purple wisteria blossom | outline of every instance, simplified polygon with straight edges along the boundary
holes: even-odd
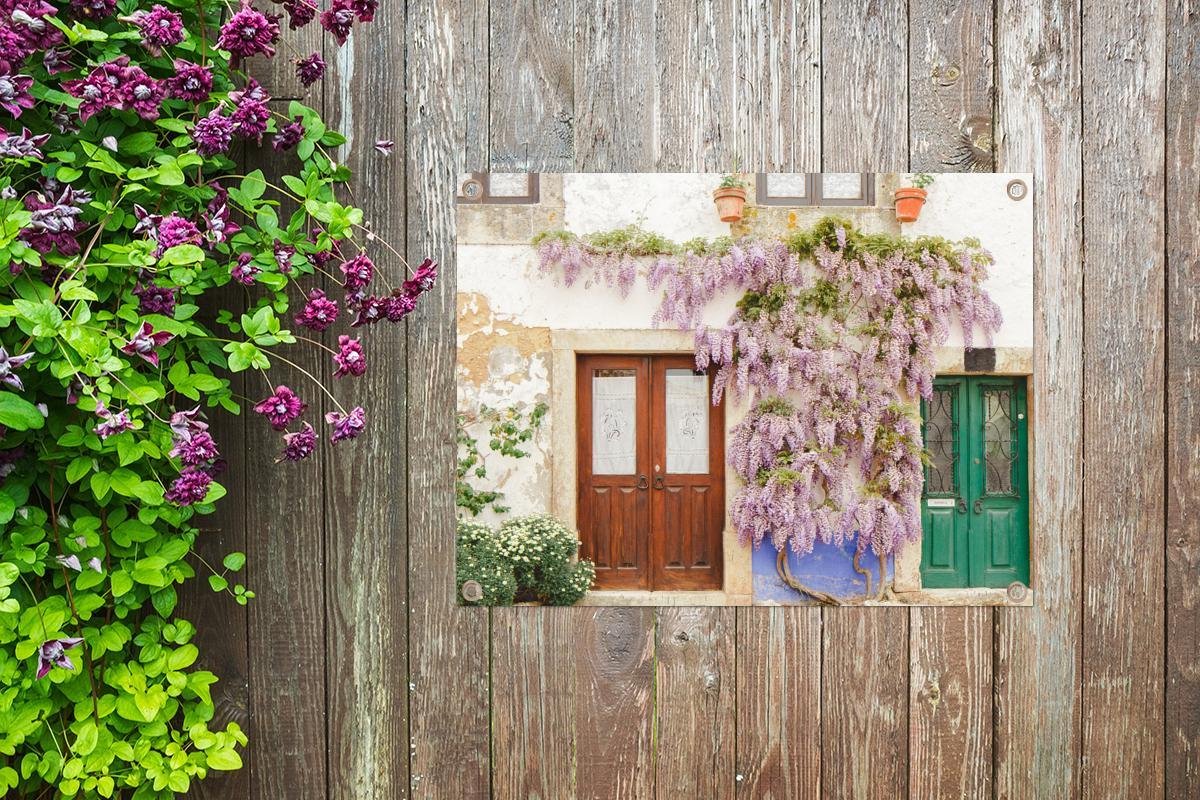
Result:
[[[272,139],[272,146],[275,151],[285,151],[294,148],[303,138],[305,134],[305,129],[302,123],[302,117],[296,116],[292,122],[281,126],[278,132]]]
[[[296,74],[303,86],[308,87],[322,78],[326,70],[326,63],[319,53],[314,52],[310,55],[296,61]]]
[[[154,284],[144,284],[138,283],[132,292],[139,300],[139,312],[143,314],[162,314],[168,316],[173,314],[176,303],[176,289],[172,287],[161,287]]]
[[[155,3],[149,11],[139,10],[129,18],[141,31],[143,45],[154,55],[160,55],[162,47],[179,44],[184,38],[183,20],[180,14]]]
[[[370,283],[374,275],[374,265],[370,258],[364,253],[360,253],[339,266],[345,276],[344,285],[349,293],[363,288]]]
[[[197,151],[201,156],[209,157],[227,152],[231,146],[235,126],[232,119],[221,114],[220,107],[213,109],[204,117],[196,121],[192,131],[192,138],[196,145]]]
[[[38,663],[37,678],[42,679],[55,667],[67,670],[74,670],[74,664],[66,653],[67,650],[75,648],[83,642],[83,638],[63,638],[45,641],[38,649]]]
[[[251,6],[250,0],[242,0],[242,6],[221,28],[217,46],[238,56],[247,57],[257,55],[273,56],[275,52],[274,44],[278,40],[280,33],[278,22],[281,17],[277,15],[266,15]]]
[[[158,224],[153,238],[158,243],[154,254],[156,258],[161,257],[167,250],[178,245],[189,244],[197,245],[201,244],[202,238],[200,231],[193,222],[180,216],[176,212],[162,218]]]
[[[33,351],[19,355],[10,356],[4,347],[0,345],[0,383],[13,387],[19,391],[23,390],[23,384],[15,370],[31,360],[35,354]]]
[[[316,444],[316,432],[308,422],[304,422],[300,431],[283,433],[284,449],[275,462],[288,461],[295,462],[308,458],[315,452]]]
[[[198,466],[208,464],[216,460],[220,455],[215,441],[208,432],[203,431],[194,433],[186,438],[176,438],[172,449],[169,453],[171,457],[179,458],[182,464],[189,466]]]
[[[0,128],[0,159],[11,158],[24,158],[43,159],[43,154],[40,148],[50,139],[50,134],[34,135],[28,128],[23,128],[20,134],[11,133]]]
[[[302,310],[296,315],[295,320],[297,324],[318,332],[324,331],[337,320],[340,310],[337,302],[327,297],[324,291],[320,289],[313,289],[308,294],[306,303]]]
[[[127,344],[120,348],[121,352],[131,356],[136,355],[156,367],[160,364],[157,348],[163,346],[174,338],[174,334],[164,331],[154,331],[150,322],[143,322],[140,328]]]
[[[166,89],[170,97],[197,103],[207,100],[212,89],[213,78],[211,68],[180,59],[174,61],[175,74],[165,81]]]
[[[34,79],[28,75],[22,75],[0,74],[0,108],[6,109],[13,117],[20,117],[24,110],[33,108],[34,100],[29,91]]]
[[[286,385],[280,385],[275,389],[274,393],[261,401],[254,406],[254,411],[266,417],[274,429],[283,430],[301,415],[307,404]]]
[[[132,429],[132,421],[127,408],[115,413],[109,410],[103,402],[98,402],[94,413],[103,421],[95,426],[95,433],[102,440]]]
[[[325,416],[326,422],[332,426],[330,441],[336,443],[345,440],[356,438],[365,429],[365,413],[363,407],[354,407],[349,414],[345,414],[340,411],[330,411]]]
[[[250,253],[244,252],[238,255],[237,261],[231,267],[231,274],[232,278],[243,285],[249,286],[255,284],[255,276],[261,272],[261,269],[252,263],[253,257]]]
[[[340,335],[338,341],[339,351],[332,356],[336,366],[334,377],[342,377],[346,375],[360,376],[364,374],[366,369],[366,358],[361,344],[358,338],[352,338],[346,335]]]
[[[187,506],[202,502],[206,496],[213,481],[212,476],[205,470],[195,467],[185,467],[164,494],[166,500],[179,506]]]

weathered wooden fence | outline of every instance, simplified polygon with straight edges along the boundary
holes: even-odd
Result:
[[[556,3],[527,0],[385,0],[377,20],[341,52],[307,32],[299,52],[322,48],[333,67],[321,93],[307,98],[349,131],[357,194],[379,234],[413,257],[439,257],[445,277],[405,329],[372,329],[373,370],[353,388],[371,397],[371,436],[301,466],[273,467],[274,436],[250,419],[223,432],[246,443],[231,459],[235,485],[208,550],[246,549],[257,599],[245,611],[215,599],[195,598],[210,663],[223,677],[220,712],[250,728],[248,769],[208,783],[200,795],[223,798],[933,798],[1194,798],[1200,795],[1200,273],[1197,257],[1200,84],[1200,11],[1191,0],[1124,2],[885,0],[578,0]],[[812,171],[993,169],[1036,172],[1037,273],[1033,609],[459,609],[452,604],[454,333],[453,187],[459,170],[727,170],[737,158],[748,169]],[[302,96],[294,78],[266,75],[279,97]],[[397,140],[391,159],[372,152],[378,138]]]

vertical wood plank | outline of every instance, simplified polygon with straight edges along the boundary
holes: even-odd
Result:
[[[1200,130],[1195,123],[1200,116],[1200,9],[1185,0],[1175,0],[1171,7],[1167,55],[1166,177],[1167,181],[1167,440],[1166,659],[1166,798],[1200,796],[1200,579],[1200,510],[1196,502],[1200,478],[1200,235],[1200,198],[1196,193],[1200,174]]]
[[[735,125],[732,156],[739,158],[743,169],[814,171],[818,169],[821,149],[821,5],[819,0],[757,0],[753,2],[735,2],[733,27],[722,34],[734,37],[735,46],[733,50],[734,116],[725,123]],[[733,167],[727,163],[719,166],[724,169]]]
[[[1033,608],[996,609],[994,677],[994,796],[1018,799],[1079,795],[1078,751],[1080,730],[1079,654],[1083,521],[1083,320],[1081,119],[1082,51],[1080,10],[1077,4],[1046,0],[1038,3],[1001,2],[997,7],[997,170],[1035,173],[1035,370],[1032,393],[1032,518],[1031,540]]]
[[[275,58],[256,56],[246,60],[245,69],[247,74],[254,76],[275,100],[301,100],[312,106],[320,101],[328,82],[319,82],[306,89],[295,74],[295,61],[314,52],[320,52],[327,56],[329,48],[337,45],[331,39],[326,44],[323,30],[316,21],[295,31],[288,26],[285,15]],[[368,27],[365,32],[351,37],[367,45],[376,38],[379,30]]]
[[[303,800],[327,797],[325,644],[326,604],[323,464],[333,455],[324,435],[310,460],[276,465],[274,460],[282,448],[281,438],[262,417],[249,411],[246,423],[246,475],[271,477],[270,491],[256,491],[246,507],[247,553],[246,580],[257,596],[248,606],[251,712],[254,725],[249,746],[252,794],[256,800],[284,796]],[[303,417],[323,432],[323,392],[298,368],[276,359],[267,377],[257,373],[246,375],[246,392],[251,404],[268,395],[280,384],[288,385],[309,404]],[[316,377],[326,376],[325,353],[314,346],[299,344],[283,349],[282,355]],[[278,185],[289,167],[291,153],[272,153],[265,146],[251,155],[271,184]],[[280,216],[285,220],[295,207],[287,198],[281,201]],[[273,113],[285,113],[286,101],[271,101]],[[298,289],[292,292],[293,307],[302,294]]]
[[[990,608],[913,608],[910,614],[909,739],[908,781],[910,798],[989,798],[991,789],[992,725],[993,614]],[[938,0],[924,0],[909,6],[909,169],[927,171],[991,170],[992,164],[993,95],[993,10],[991,1],[959,4]]]
[[[654,128],[653,67],[655,63],[654,22],[655,6],[652,2],[628,3],[617,0],[576,0],[574,54],[575,168],[589,171],[631,171],[650,168],[653,162],[657,132]]]
[[[685,797],[709,798],[723,800],[734,797],[735,729],[735,621],[733,608],[671,608],[658,611],[656,651],[656,739],[658,743],[655,774],[654,797],[664,800]]]
[[[912,610],[909,692],[909,797],[917,800],[944,798],[991,798],[992,767],[992,615],[990,607],[965,608],[917,608]]]
[[[487,610],[457,607],[454,597],[453,416],[448,411],[453,403],[455,334],[454,196],[458,172],[486,163],[487,0],[421,0],[407,5],[405,57],[407,191],[407,258],[413,264],[428,255],[441,262],[439,280],[408,322],[408,451],[421,454],[410,462],[408,474],[409,676],[411,798],[489,798],[489,647]]]
[[[1083,667],[1082,796],[1088,798],[1163,797],[1164,457],[1164,146],[1165,2],[1132,6],[1122,2],[1091,4],[1083,18],[1083,43],[1088,74],[1083,93],[1084,237],[1084,508]]]
[[[899,798],[907,793],[908,729],[908,609],[881,608],[864,615],[861,609],[824,609],[822,693],[822,776],[823,798]],[[831,171],[887,171],[904,169],[908,163],[906,8],[902,1],[859,1],[823,5],[823,169]]]
[[[993,99],[994,95],[993,4],[991,0],[971,0],[962,4],[951,0],[922,0],[911,4],[908,41],[909,51],[909,106],[911,169],[926,171],[991,171],[993,164]]]
[[[821,676],[822,672],[821,619],[819,608],[737,608],[737,693],[736,697],[737,797],[749,800],[816,800],[821,797],[822,737]]]
[[[733,10],[728,0],[698,0],[694,2],[662,2],[654,21],[654,72],[656,107],[654,166],[659,171],[703,170],[720,171],[732,168],[731,148],[734,134],[731,115],[736,78],[733,51],[736,41],[729,35],[734,29]]]
[[[489,33],[491,67],[489,101],[491,168],[500,171],[528,170],[532,153],[542,172],[570,172],[574,159],[573,79],[572,46],[574,19],[571,3],[540,3],[533,0],[517,0],[511,3],[502,3],[491,9]]]
[[[368,436],[331,447],[325,466],[326,591],[328,798],[382,799],[409,785],[408,747],[408,627],[397,623],[407,615],[407,523],[406,370],[392,367],[406,362],[405,326],[385,322],[352,332],[363,340],[369,367],[365,375],[332,380],[332,390],[346,409],[362,404],[367,410]],[[354,173],[352,196],[375,240],[358,233],[358,245],[377,263],[376,290],[382,293],[407,278],[406,266],[384,243],[400,250],[405,239],[405,216],[392,212],[396,198],[405,197],[405,159],[381,156],[372,145],[382,139],[405,141],[405,97],[394,88],[404,85],[404,59],[379,59],[378,52],[404,52],[405,24],[403,4],[381,4],[372,26],[351,36],[346,45],[331,52],[327,102],[336,126],[348,139],[338,156]]]

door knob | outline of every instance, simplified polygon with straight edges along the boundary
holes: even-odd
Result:
[[[646,475],[639,475],[636,487],[641,490],[644,490],[648,488],[648,483]]]
[[[957,503],[957,509],[958,513],[963,514],[967,513],[967,507],[965,499],[959,497]]]
[[[664,487],[664,478],[660,475],[654,477],[654,488],[661,491]]]
[[[973,506],[975,514],[981,514],[983,509],[982,504],[982,499],[976,499]]]

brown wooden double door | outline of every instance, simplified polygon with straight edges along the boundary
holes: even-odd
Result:
[[[701,590],[723,587],[722,533],[724,526],[724,430],[722,409],[711,402],[711,374],[695,370],[691,355],[580,355],[577,364],[578,486],[578,520],[583,556],[596,562],[596,589]]]

